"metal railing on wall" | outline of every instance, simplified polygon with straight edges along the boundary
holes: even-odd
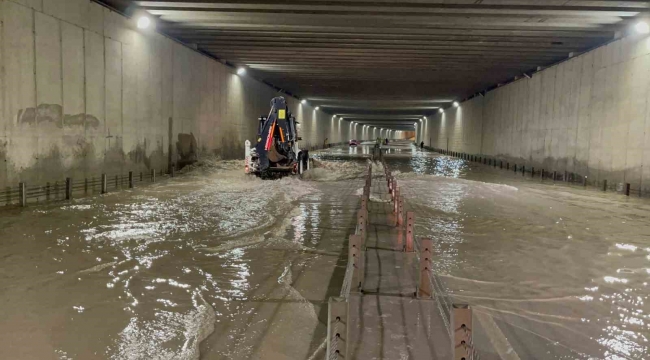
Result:
[[[157,177],[169,176],[173,177],[176,171],[172,166],[166,175],[163,170],[152,169],[147,172],[141,172],[135,173],[131,171],[126,174],[100,174],[96,176],[79,179],[67,178],[51,181],[41,185],[32,185],[31,183],[21,182],[15,186],[6,187],[4,190],[0,190],[0,205],[15,205],[26,206],[30,203],[37,203],[61,200],[70,200],[75,197],[102,194],[123,189],[134,188],[136,184],[149,183],[154,183]]]
[[[627,196],[636,195],[639,197],[645,197],[650,196],[650,192],[645,192],[640,188],[636,189],[632,187],[631,183],[625,182],[610,182],[606,179],[599,181],[590,180],[588,176],[572,172],[552,170],[519,164],[494,157],[487,156],[479,154],[471,154],[424,146],[425,149],[433,151],[449,156],[454,157],[511,172],[533,179],[537,178],[542,182],[551,181],[554,185],[565,184],[570,186],[597,189],[605,192],[610,191],[614,191]]]
[[[150,183],[155,182],[157,176],[175,176],[175,166],[171,166],[166,173],[161,169],[152,169],[146,172],[134,172],[115,174],[100,174],[82,179],[76,178],[69,178],[53,179],[43,184],[33,184],[29,182],[21,182],[17,185],[4,187],[0,192],[0,206],[15,205],[25,206],[29,203],[37,203],[61,200],[69,200],[75,196],[86,196],[106,193],[120,189],[133,188],[136,183]],[[310,151],[326,148],[348,144],[347,142],[313,145],[307,142],[306,147]]]

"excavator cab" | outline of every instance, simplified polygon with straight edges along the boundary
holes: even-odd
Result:
[[[251,147],[250,141],[246,140],[245,172],[266,179],[276,178],[289,174],[301,174],[309,168],[308,151],[299,149],[297,143],[301,139],[298,135],[297,128],[297,122],[290,112],[284,97],[276,97],[271,100],[271,110],[267,116],[261,116],[259,120],[256,145]]]

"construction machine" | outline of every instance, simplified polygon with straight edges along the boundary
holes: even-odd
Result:
[[[297,128],[298,123],[289,110],[284,97],[276,97],[271,100],[271,109],[268,116],[260,116],[259,121],[256,145],[251,147],[251,141],[245,140],[245,172],[266,179],[278,178],[284,175],[300,174],[309,169],[309,151],[299,149],[297,144],[299,140]]]

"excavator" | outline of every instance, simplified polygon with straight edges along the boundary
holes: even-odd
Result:
[[[289,110],[284,97],[276,97],[271,100],[271,108],[268,116],[260,116],[257,134],[257,143],[251,147],[251,141],[245,140],[245,172],[259,177],[263,179],[273,179],[288,175],[302,175],[309,167],[309,151],[299,149],[297,143],[302,138],[298,137],[297,127],[298,123]]]

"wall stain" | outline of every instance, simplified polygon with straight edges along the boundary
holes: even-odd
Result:
[[[240,159],[244,157],[245,150],[244,147],[244,143],[236,140],[237,136],[231,133],[227,133],[222,139],[222,147],[218,153],[223,159]]]
[[[61,105],[55,104],[41,104],[36,108],[31,108],[21,109],[17,114],[18,124],[37,125],[45,123],[51,123],[60,128],[64,127],[83,126],[87,129],[98,129],[100,125],[100,121],[95,116],[88,114],[63,114],[63,109]]]
[[[184,133],[178,133],[178,140],[176,144],[177,148],[178,155],[177,162],[179,169],[187,165],[192,164],[198,160],[198,154],[197,152],[198,148],[196,139],[193,133],[188,134]]]
[[[63,110],[61,105],[53,104],[40,104],[36,109],[36,123],[40,125],[40,124],[45,123],[53,123],[58,127],[62,127]]]

